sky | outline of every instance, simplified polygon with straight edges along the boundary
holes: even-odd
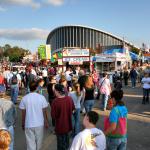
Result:
[[[37,51],[37,47],[42,44],[46,44],[46,39],[51,30],[59,26],[66,25],[82,25],[91,27],[96,28],[120,37],[130,42],[139,47],[144,43],[150,46],[150,0],[0,0],[0,46],[4,46],[5,44],[9,44],[12,46],[18,46],[23,48],[28,49],[33,52]]]

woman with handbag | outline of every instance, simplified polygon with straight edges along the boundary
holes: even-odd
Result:
[[[103,73],[103,78],[100,80],[100,84],[99,89],[102,96],[102,106],[104,111],[106,111],[107,104],[111,90],[110,79],[109,81],[108,74],[107,73]]]
[[[104,132],[107,138],[107,150],[126,150],[127,148],[127,116],[128,112],[126,107],[123,101],[122,100],[123,96],[123,92],[122,90],[118,91],[119,90],[114,90],[113,92],[112,90],[111,97],[113,101],[114,105],[114,107],[112,109],[108,118],[105,118],[104,123]]]

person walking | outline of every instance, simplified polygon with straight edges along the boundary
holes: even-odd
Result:
[[[21,78],[20,73],[19,75],[16,68],[14,68],[12,73],[11,74],[10,80],[11,90],[11,99],[14,104],[17,104],[17,100],[19,92],[19,87],[21,87]]]
[[[25,130],[25,134],[27,146],[27,150],[40,150],[42,146],[42,143],[44,131],[44,125],[46,129],[47,127],[48,129],[48,125],[47,110],[48,104],[44,96],[41,95],[36,92],[37,86],[38,86],[37,83],[33,82],[31,82],[29,86],[30,88],[31,93],[28,94],[23,97],[20,103],[19,108],[21,109],[22,113],[22,129]]]
[[[11,136],[11,142],[9,146],[9,150],[14,150],[14,128],[17,116],[17,114],[15,106],[12,101],[5,98],[4,99],[4,94],[2,95],[0,95],[0,129],[3,129],[1,128],[8,130]]]
[[[107,138],[107,150],[126,150],[127,148],[127,116],[128,112],[126,107],[123,101],[122,100],[123,96],[123,92],[122,90],[118,91],[119,90],[113,90],[111,94],[111,98],[113,101],[114,107],[112,109],[108,118],[105,118],[104,123],[104,132]]]
[[[142,104],[144,104],[149,103],[149,99],[150,85],[150,78],[148,73],[145,73],[143,78],[142,79],[141,83],[143,84],[143,97]]]
[[[136,86],[136,84],[137,74],[138,76],[137,72],[134,67],[133,67],[130,72],[130,76],[132,85],[132,88],[135,88]]]
[[[42,72],[42,76],[44,81],[44,87],[47,86],[48,74],[48,72],[46,68],[43,68]]]
[[[0,72],[0,94],[4,94],[6,90],[5,86],[5,82],[2,72]]]
[[[94,105],[94,99],[95,99],[94,95],[94,91],[95,89],[93,81],[92,76],[88,76],[86,77],[85,88],[85,97],[83,105],[84,105],[86,112],[86,113],[92,110],[92,109]]]
[[[128,86],[129,73],[127,69],[125,68],[124,72],[123,73],[124,85],[127,86]]]
[[[11,73],[8,67],[5,67],[5,70],[3,72],[4,79],[6,90],[8,90],[8,89],[10,85],[9,86],[10,76]]]
[[[108,74],[107,73],[103,73],[103,78],[101,78],[100,83],[100,89],[99,89],[102,96],[102,106],[104,111],[106,111],[107,104],[111,90],[110,80],[108,78]],[[116,84],[116,81],[115,82]]]
[[[85,129],[75,136],[75,137],[72,143],[70,150],[105,150],[106,146],[106,139],[104,134],[100,129],[96,128],[96,124],[98,121],[99,117],[97,113],[93,111],[89,111],[91,112],[88,112],[85,116],[83,120],[83,125],[85,128]]]
[[[80,131],[80,113],[81,107],[80,103],[82,99],[85,95],[85,91],[83,90],[82,92],[80,89],[80,85],[79,83],[75,83],[73,86],[73,91],[69,92],[68,96],[69,96],[71,97],[73,101],[75,106],[75,110],[73,114],[73,126],[74,124],[73,133],[73,137],[79,133]]]
[[[48,100],[51,108],[52,104],[52,103],[56,97],[54,92],[54,88],[56,83],[56,79],[54,75],[53,75],[49,77],[49,82],[47,86],[48,98]],[[52,117],[52,125],[54,128],[55,124],[55,121]]]
[[[60,84],[56,84],[55,87],[55,94],[57,98],[52,102],[51,111],[52,120],[53,118],[55,121],[55,131],[57,138],[57,150],[68,150],[69,146],[69,132],[72,131],[72,114],[75,108],[73,102],[73,101],[70,96],[65,96],[64,86]]]

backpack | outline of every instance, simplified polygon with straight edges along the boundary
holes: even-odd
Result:
[[[13,76],[11,80],[11,84],[14,85],[18,83],[17,80],[18,82],[17,77],[17,75],[15,74],[13,74]]]

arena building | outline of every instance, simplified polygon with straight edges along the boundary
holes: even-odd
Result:
[[[50,44],[51,45],[52,55],[55,57],[57,57],[56,60],[60,58],[55,55],[61,53],[62,59],[62,64],[63,66],[65,62],[69,62],[71,64],[83,64],[92,61],[90,57],[93,56],[98,55],[109,49],[120,49],[125,45],[129,48],[134,46],[130,43],[121,38],[118,37],[106,32],[97,29],[84,26],[76,25],[67,25],[65,26],[61,26],[56,28],[50,32],[47,38],[46,44]],[[103,62],[104,64],[104,59]]]

